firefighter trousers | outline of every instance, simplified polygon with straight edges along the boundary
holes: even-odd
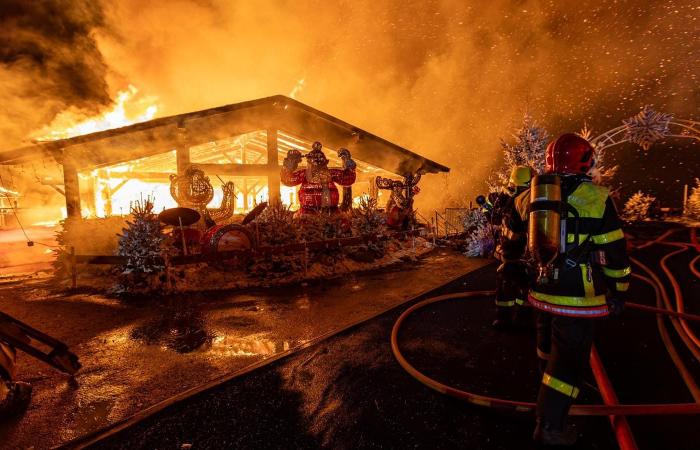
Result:
[[[596,319],[564,316],[538,311],[537,322],[537,351],[541,364],[544,369],[538,396],[536,412],[538,418],[557,430],[564,428],[570,406],[579,394],[582,378],[589,365],[589,358],[594,336]]]
[[[499,319],[510,320],[514,306],[522,306],[527,298],[528,284],[528,275],[524,264],[517,262],[505,262],[498,267],[497,274],[497,285],[495,303],[497,310],[496,314]]]

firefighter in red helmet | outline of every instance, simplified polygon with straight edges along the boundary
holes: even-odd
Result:
[[[583,373],[587,367],[594,334],[595,318],[619,314],[623,307],[631,271],[620,220],[606,187],[593,184],[588,174],[594,164],[594,149],[587,140],[575,134],[564,134],[548,145],[546,153],[546,173],[534,178],[529,189],[515,199],[517,214],[513,214],[507,226],[513,234],[527,233],[527,250],[537,265],[537,280],[532,282],[528,297],[529,302],[537,309],[537,352],[543,370],[536,411],[537,418],[534,439],[547,445],[573,445],[577,435],[565,426],[569,408],[579,392]],[[520,248],[524,253],[525,245],[521,242]]]

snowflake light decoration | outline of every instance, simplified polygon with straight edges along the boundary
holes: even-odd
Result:
[[[626,138],[630,141],[639,145],[646,151],[657,141],[665,137],[669,134],[669,122],[673,119],[672,115],[655,111],[647,104],[638,114],[628,119],[623,121],[626,131]]]

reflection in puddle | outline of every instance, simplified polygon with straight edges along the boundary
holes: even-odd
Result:
[[[134,329],[131,333],[132,339],[142,341],[148,344],[155,344],[164,346],[179,353],[189,353],[210,342],[212,337],[205,327],[205,320],[199,310],[189,308],[172,311],[164,311],[162,316],[152,320],[141,326]]]
[[[94,430],[105,425],[110,412],[114,404],[111,400],[98,400],[91,403],[83,405],[77,410],[74,419],[74,431],[75,436],[81,436],[86,433]]]
[[[299,309],[310,309],[311,303],[308,293],[304,293],[300,295],[300,296],[296,298],[295,303],[296,307]]]
[[[237,357],[248,356],[266,356],[285,351],[290,349],[290,341],[274,340],[265,337],[266,333],[260,333],[249,335],[244,337],[227,335],[218,335],[213,338],[210,352],[216,356],[228,357],[233,356]]]

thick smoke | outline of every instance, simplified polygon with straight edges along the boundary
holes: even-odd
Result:
[[[485,187],[482,181],[499,162],[499,139],[517,127],[526,109],[553,135],[579,129],[585,121],[596,133],[613,127],[648,103],[684,118],[697,117],[700,94],[698,46],[700,9],[695,1],[653,2],[642,0],[591,1],[583,0],[441,0],[353,0],[334,2],[317,0],[232,2],[223,0],[126,0],[106,3],[102,12],[91,2],[73,2],[55,11],[77,30],[60,37],[42,31],[48,27],[61,28],[52,14],[32,8],[39,31],[28,32],[14,24],[13,40],[38,40],[52,65],[24,56],[22,65],[3,65],[3,81],[18,70],[27,76],[10,80],[21,88],[18,96],[3,89],[3,99],[31,99],[31,86],[44,83],[50,87],[42,100],[49,105],[101,105],[108,98],[104,87],[123,88],[130,82],[146,94],[159,97],[160,115],[174,114],[277,94],[288,94],[302,77],[305,83],[296,98],[453,168],[451,175],[426,177],[418,202],[423,207],[460,203]],[[82,64],[85,80],[76,84],[75,71],[66,71],[62,58]],[[27,19],[26,7],[15,6],[16,16]],[[69,41],[83,45],[84,52],[71,51]],[[95,52],[90,32],[93,28],[100,53]]]
[[[94,36],[95,29],[104,26],[104,16],[100,2],[92,0],[60,0],[46,1],[0,0],[0,95],[0,143],[3,149],[11,148],[24,142],[30,132],[49,122],[58,112],[71,108],[83,110],[86,114],[97,112],[101,106],[109,104],[110,98],[106,79],[108,67],[98,49]]]

